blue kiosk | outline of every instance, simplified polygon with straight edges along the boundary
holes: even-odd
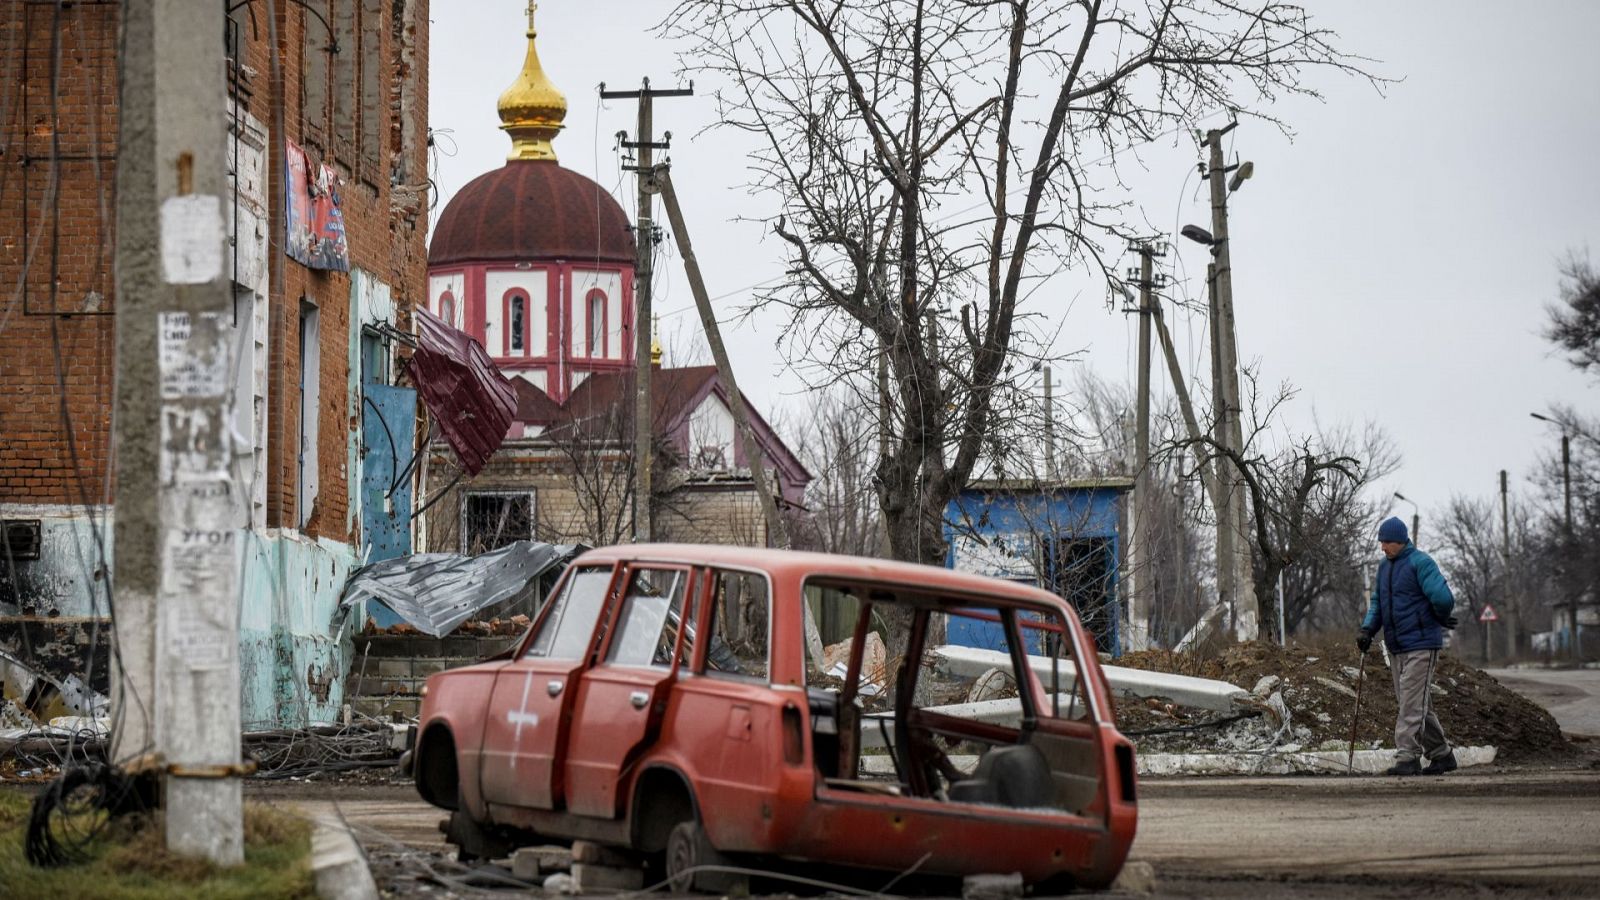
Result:
[[[1120,656],[1121,607],[1118,594],[1121,557],[1120,526],[1123,496],[1132,490],[1133,480],[1127,476],[1055,481],[1021,480],[976,481],[948,504],[945,517],[945,536],[950,549],[946,564],[949,568],[1026,583],[1065,598],[1075,609],[1087,629],[1093,634],[1101,651]],[[1005,648],[997,623],[951,617],[947,639],[952,644],[989,649]]]

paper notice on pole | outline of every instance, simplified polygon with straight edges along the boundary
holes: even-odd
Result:
[[[220,328],[209,332],[216,337],[200,348],[193,346],[193,319],[188,312],[162,312],[158,319],[158,345],[162,399],[173,399],[223,396],[229,388],[229,363],[226,337]],[[212,318],[216,314],[203,314]]]
[[[215,530],[175,528],[167,530],[163,551],[160,601],[166,614],[168,654],[189,669],[223,668],[229,664],[237,652],[236,639],[230,624],[236,599],[238,546],[234,531],[227,529]]]
[[[216,280],[222,275],[224,258],[223,250],[224,228],[220,197],[212,195],[181,195],[167,198],[162,204],[160,215],[160,242],[164,280],[170,284],[205,284]]]

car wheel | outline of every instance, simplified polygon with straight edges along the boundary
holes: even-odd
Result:
[[[701,866],[728,866],[730,861],[711,845],[699,823],[695,821],[685,821],[677,824],[670,832],[665,852],[664,867],[669,889],[674,893],[688,893],[694,891],[725,893],[735,892],[748,882],[746,876],[724,871],[693,870]]]

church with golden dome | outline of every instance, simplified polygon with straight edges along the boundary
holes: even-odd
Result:
[[[440,446],[430,453],[426,480],[443,494],[421,529],[429,551],[479,553],[518,539],[603,544],[629,540],[634,532],[631,458],[635,373],[635,239],[630,219],[610,193],[592,179],[560,165],[554,145],[567,111],[567,100],[546,74],[537,50],[534,10],[530,5],[525,58],[513,83],[499,97],[498,112],[512,148],[504,165],[469,182],[443,207],[428,248],[428,310],[477,341],[517,391],[517,410],[506,440],[481,473],[467,480],[457,473]],[[714,366],[662,367],[657,349],[651,369],[651,404],[655,442],[651,534],[658,540],[765,545],[767,532],[741,442],[736,440],[728,393]],[[799,507],[811,475],[774,431],[752,408],[752,428],[781,505]]]
[[[607,191],[588,177],[561,166],[553,146],[567,111],[566,99],[545,74],[536,50],[536,33],[530,13],[526,56],[520,74],[499,98],[498,110],[513,147],[505,165],[468,182],[446,205],[437,222],[428,252],[428,301],[430,311],[478,340],[506,375],[528,382],[560,404],[590,374],[621,371],[632,365],[634,240],[628,216]]]

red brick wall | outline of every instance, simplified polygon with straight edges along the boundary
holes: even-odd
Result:
[[[109,224],[114,217],[114,159],[104,160],[98,185],[92,163],[65,158],[95,151],[113,156],[116,130],[115,50],[117,22],[114,4],[75,3],[55,19],[55,7],[0,0],[0,46],[31,50],[0,56],[0,294],[0,502],[67,503],[98,496],[106,474],[112,387],[114,316],[82,315],[89,309],[114,310]],[[239,11],[246,71],[245,108],[269,129],[271,295],[268,355],[268,526],[295,526],[298,434],[299,308],[304,297],[320,309],[321,353],[318,532],[345,539],[347,436],[359,423],[360,409],[346,409],[350,327],[350,276],[306,269],[283,254],[282,137],[304,144],[302,107],[303,28],[323,28],[300,4],[251,4]],[[340,194],[352,265],[391,285],[404,329],[412,304],[425,302],[426,178],[428,0],[337,0],[381,17],[375,54],[362,47],[363,64],[378,63],[381,103],[363,112],[379,116],[380,161],[375,170],[336,155],[332,160],[346,178]],[[50,45],[56,31],[63,49],[56,131],[60,134],[59,257],[54,306],[74,316],[25,315],[17,289],[27,246],[40,231],[37,211],[24,232],[23,205],[38,207],[43,191],[23,189],[50,160]],[[50,234],[45,230],[26,280],[30,312],[50,309]],[[67,451],[55,365],[58,342],[78,464]],[[276,25],[278,54],[272,54],[271,25]]]
[[[112,310],[112,246],[114,157],[117,134],[115,60],[117,13],[115,5],[77,4],[67,8],[0,0],[0,110],[0,502],[101,502],[109,464],[107,446],[112,391],[114,316],[103,314]],[[61,50],[52,92],[52,40]],[[68,448],[69,423],[76,456]]]

